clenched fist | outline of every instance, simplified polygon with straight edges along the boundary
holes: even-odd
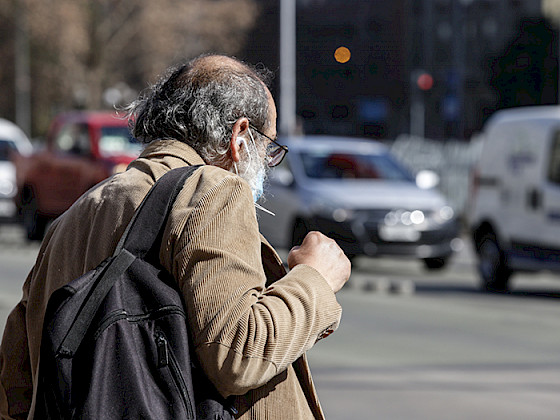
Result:
[[[335,241],[319,232],[313,231],[307,234],[300,246],[297,246],[291,249],[288,255],[288,264],[290,269],[299,264],[305,264],[310,266],[317,270],[324,277],[335,293],[340,290],[350,277],[351,269],[351,263],[342,250]]]

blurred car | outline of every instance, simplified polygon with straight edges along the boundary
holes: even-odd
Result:
[[[142,146],[129,133],[127,120],[116,115],[114,111],[77,111],[57,115],[51,124],[46,139],[45,148],[27,157],[23,156],[14,161],[16,168],[17,192],[15,200],[21,214],[28,238],[34,240],[42,240],[48,222],[61,214],[86,191],[99,182],[115,173],[124,171],[129,163],[139,155]]]
[[[259,222],[262,233],[273,245],[286,248],[300,244],[306,233],[312,230],[317,230],[336,240],[350,258],[360,255],[373,256],[408,256],[419,258],[428,269],[442,269],[454,251],[454,243],[459,234],[459,224],[453,210],[437,190],[419,188],[411,174],[389,153],[388,147],[377,141],[338,137],[318,136],[306,136],[278,140],[289,146],[289,152],[282,164],[272,170],[269,180],[268,193],[261,205],[276,215],[259,212]]]
[[[17,213],[17,209],[13,200],[17,190],[16,185],[16,171],[12,160],[16,154],[25,155],[29,155],[32,151],[32,144],[26,135],[16,124],[4,119],[0,119],[0,222],[11,222],[16,220]]]

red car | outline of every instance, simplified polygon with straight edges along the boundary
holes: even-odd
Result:
[[[83,112],[79,111],[60,114],[53,121],[47,134],[45,148],[29,156],[18,156],[15,161],[18,192],[15,199],[29,239],[42,240],[49,221],[63,213],[78,198],[91,187],[113,174],[125,170],[128,164],[140,154],[141,146],[129,133],[127,120],[113,111]]]

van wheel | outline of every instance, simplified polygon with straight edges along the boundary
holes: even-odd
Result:
[[[40,214],[39,215],[38,209],[37,200],[32,190],[27,190],[22,206],[22,213],[23,223],[27,236],[28,240],[38,241],[42,240],[46,230],[48,219]]]
[[[446,265],[448,261],[448,258],[444,257],[439,257],[441,258],[426,258],[422,260],[426,269],[431,270],[439,270],[443,269]]]
[[[499,246],[496,236],[490,233],[485,233],[481,238],[477,247],[479,260],[478,268],[482,283],[483,290],[493,292],[503,292],[507,291],[509,279],[511,275],[511,270],[507,267],[503,253]]]

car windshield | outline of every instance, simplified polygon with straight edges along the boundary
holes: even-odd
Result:
[[[11,153],[17,151],[17,149],[13,141],[8,140],[0,139],[0,161],[9,161]]]
[[[388,154],[381,154],[377,155],[367,154],[356,154],[345,152],[341,153],[306,151],[301,153],[301,157],[306,176],[310,178],[321,179],[375,179],[405,181],[413,181],[412,176]]]
[[[101,135],[99,143],[100,154],[106,157],[118,155],[138,155],[141,150],[141,144],[131,136],[127,127],[101,127]]]

